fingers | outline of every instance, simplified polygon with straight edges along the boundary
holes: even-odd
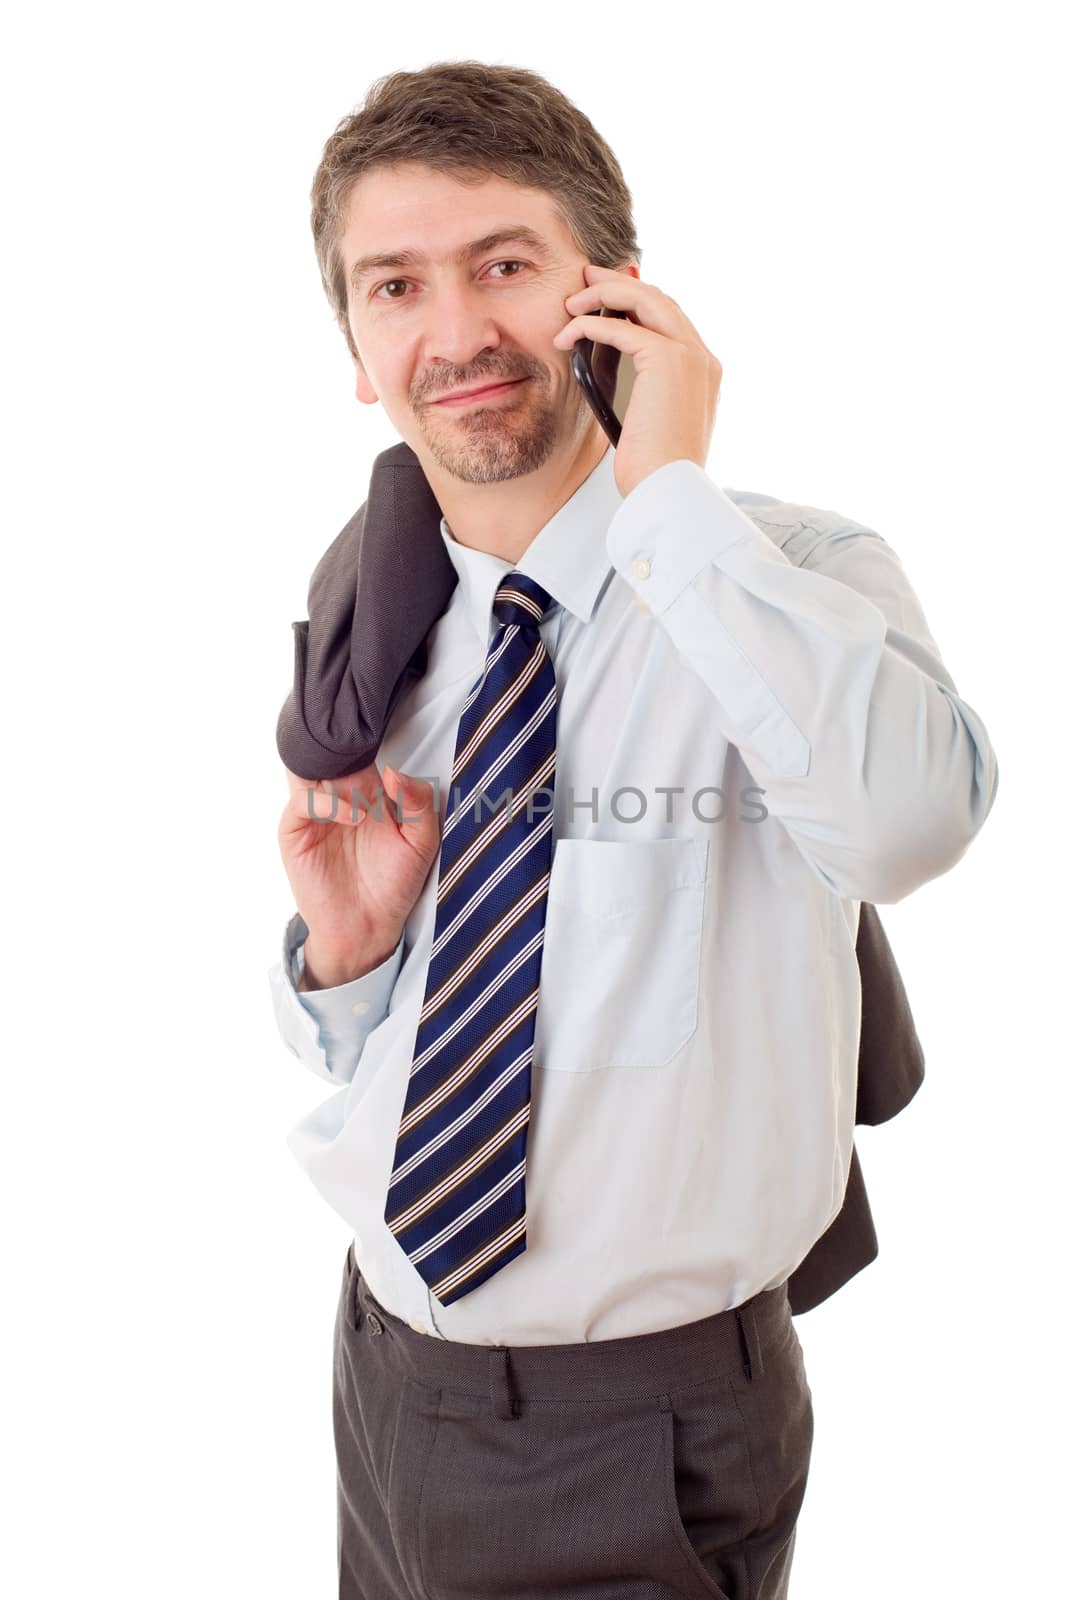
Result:
[[[625,311],[639,325],[666,336],[684,341],[697,335],[697,331],[676,300],[655,285],[626,274],[599,277],[564,301],[565,310],[574,318],[586,313],[595,314],[598,305]]]
[[[407,840],[418,848],[432,849],[441,823],[434,808],[434,784],[401,773],[387,764],[380,775],[374,763],[337,779],[310,780],[285,769],[290,792],[290,811],[301,818],[321,822],[339,822],[357,826],[366,817],[373,821],[391,820]]]
[[[606,319],[598,314],[590,313],[574,317],[552,340],[559,349],[569,348],[578,338],[588,338],[597,343],[607,344],[635,358],[653,340],[665,338],[664,334],[653,329],[650,324],[639,325],[628,319]]]
[[[351,790],[347,793],[337,782],[316,782],[300,779],[297,786],[291,789],[290,799],[283,811],[280,826],[285,833],[302,828],[307,821],[323,824],[338,822],[351,824],[362,820],[362,809],[357,806],[354,812],[351,797]]]
[[[353,807],[353,792],[363,796],[376,816],[393,815],[389,801],[384,792],[376,763],[372,762],[362,768],[333,779],[312,779],[303,777],[284,767],[289,790],[291,808],[302,818],[353,822],[361,820],[365,809],[357,803]]]

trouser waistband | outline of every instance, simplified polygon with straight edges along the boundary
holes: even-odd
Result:
[[[721,1379],[752,1383],[762,1376],[765,1364],[791,1336],[792,1316],[785,1283],[763,1291],[738,1306],[687,1324],[636,1336],[565,1344],[513,1346],[471,1344],[421,1335],[379,1304],[360,1274],[353,1243],[349,1250],[350,1281],[348,1300],[354,1325],[390,1338],[410,1378],[427,1386],[489,1399],[497,1416],[519,1416],[523,1400],[587,1400],[642,1398]]]

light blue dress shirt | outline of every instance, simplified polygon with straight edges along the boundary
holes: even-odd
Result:
[[[385,1200],[424,991],[435,916],[439,857],[393,954],[355,982],[305,994],[295,989],[306,926],[294,915],[270,978],[278,1027],[289,1049],[336,1090],[291,1130],[288,1145],[318,1190],[352,1229],[357,1257],[373,1295],[420,1333],[472,1343],[524,1345],[640,1335],[717,1313],[787,1279],[841,1209],[853,1147],[861,992],[855,945],[860,900],[892,905],[958,863],[991,810],[999,779],[984,723],[956,691],[897,555],[880,535],[836,513],[720,488],[692,461],[663,465],[622,498],[609,451],[516,563],[561,603],[541,628],[558,680],[554,842],[535,1038],[526,1179],[527,1250],[476,1291],[442,1308],[384,1224]],[[377,760],[449,787],[459,712],[486,659],[496,588],[511,564],[458,543],[442,518],[441,534],[459,582],[429,638],[428,670],[396,706]]]

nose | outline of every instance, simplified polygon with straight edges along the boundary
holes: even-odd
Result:
[[[499,347],[500,334],[493,317],[486,305],[486,290],[480,284],[446,286],[436,290],[429,314],[426,339],[426,357],[431,366],[447,366],[451,371],[464,372],[474,365],[480,356]]]

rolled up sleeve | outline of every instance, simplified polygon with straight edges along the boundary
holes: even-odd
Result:
[[[709,715],[746,762],[770,812],[782,823],[807,861],[836,894],[873,903],[894,903],[957,863],[989,815],[1000,781],[996,759],[985,724],[955,690],[898,556],[880,535],[837,514],[807,508],[781,546],[693,462],[677,460],[649,475],[625,499],[610,523],[606,542],[613,564],[668,633],[681,656],[709,689]]]

